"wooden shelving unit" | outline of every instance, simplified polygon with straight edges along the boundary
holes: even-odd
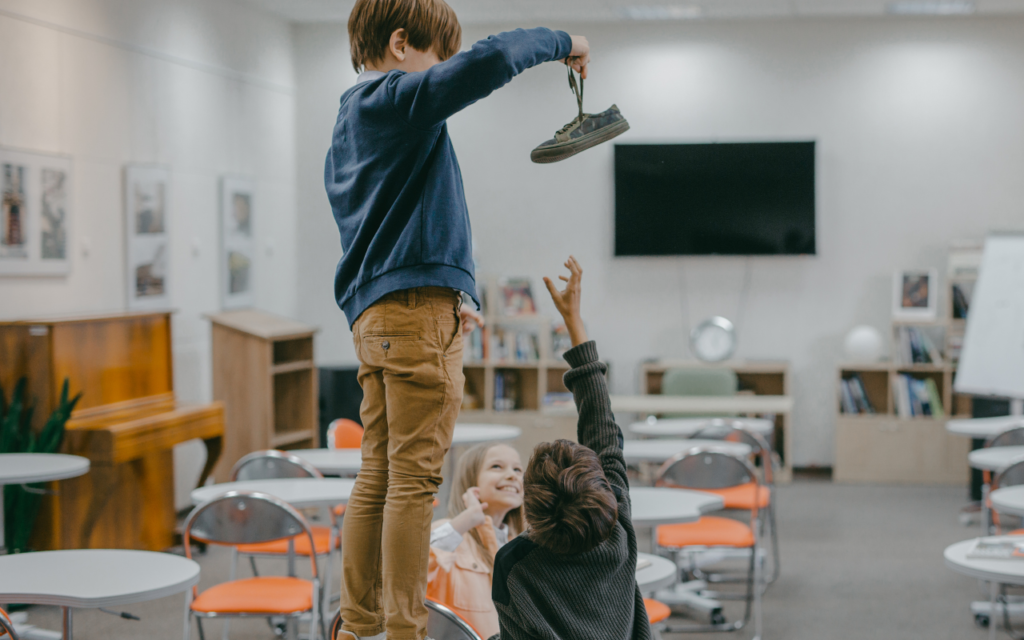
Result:
[[[316,447],[317,405],[317,372],[313,358],[313,337],[316,329],[291,320],[256,310],[237,310],[210,316],[212,325],[213,377],[213,396],[225,404],[225,437],[224,454],[215,472],[217,482],[227,481],[231,468],[238,459],[253,451],[272,448],[283,449]]]
[[[790,396],[789,368],[788,361],[727,361],[719,363],[705,363],[693,360],[661,360],[645,363],[641,367],[641,387],[644,394],[661,394],[661,380],[667,370],[677,368],[728,369],[737,373],[740,394],[783,396]],[[789,412],[771,415],[775,423],[774,446],[781,459],[782,467],[776,476],[777,482],[786,483],[792,480],[792,463],[789,454],[792,450],[791,417]]]
[[[966,457],[971,444],[969,439],[949,434],[945,428],[946,418],[971,417],[971,397],[953,392],[959,345],[965,331],[966,319],[957,314],[953,303],[953,287],[966,287],[968,294],[976,278],[976,265],[980,263],[980,245],[951,248],[949,269],[945,282],[943,313],[937,320],[926,322],[893,321],[894,340],[898,328],[911,326],[932,332],[943,331],[941,342],[943,364],[897,364],[893,362],[842,365],[838,370],[837,388],[836,453],[832,479],[839,482],[942,484],[965,484],[970,477]],[[902,417],[898,415],[892,387],[893,377],[902,374],[919,379],[931,378],[936,384],[945,416],[939,418],[928,416]],[[838,381],[855,375],[859,375],[868,398],[875,410],[874,414],[844,414]]]

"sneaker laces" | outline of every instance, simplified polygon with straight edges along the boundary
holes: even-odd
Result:
[[[583,98],[584,80],[581,73],[578,83],[568,59],[566,59],[566,63],[568,74],[568,80],[570,88],[575,95],[577,100],[579,113],[575,118],[560,129],[556,135],[560,135],[565,133],[571,129],[578,123],[582,123],[586,116],[583,111]]]

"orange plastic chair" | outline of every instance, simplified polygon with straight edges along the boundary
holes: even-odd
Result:
[[[994,528],[993,521],[998,518],[992,513],[989,494],[992,489],[993,474],[990,470],[982,470],[982,523],[984,535],[990,535]],[[1013,427],[987,439],[983,448],[1010,446],[1019,446],[1024,445],[1024,427]]]
[[[695,556],[709,548],[748,549],[750,558],[746,579],[745,612],[742,621],[713,623],[708,625],[669,626],[665,629],[670,632],[682,632],[737,631],[750,622],[753,613],[756,637],[761,637],[761,588],[758,534],[759,510],[758,501],[750,501],[750,524],[719,516],[703,516],[697,522],[658,526],[655,531],[656,547],[671,550],[678,566],[681,555],[687,555],[690,561],[683,571],[692,576],[707,579],[696,566]],[[752,484],[756,490],[760,489],[758,474],[749,461],[735,457],[713,447],[701,447],[678,454],[664,463],[657,473],[656,486],[701,491],[722,490]]]
[[[991,517],[990,530],[994,530],[995,535],[1002,535],[1003,524],[999,513],[993,509],[990,496],[991,492],[1003,487],[1024,485],[1024,461],[1019,461],[996,473],[990,484],[990,491],[985,497],[987,505],[987,512]],[[1024,529],[1018,529],[1009,531],[1009,535],[1024,535]]]
[[[19,637],[14,628],[13,622],[4,610],[0,607],[0,637],[9,640],[19,640]]]
[[[669,607],[663,603],[654,599],[647,598],[643,600],[649,621],[651,626],[653,640],[661,640],[661,631],[665,629],[664,621],[670,617],[671,611]]]
[[[311,614],[309,635],[314,637],[322,621],[320,617],[320,584],[316,559],[311,556],[312,581],[290,576],[258,577],[230,581],[210,587],[201,593],[193,586],[193,597],[189,610],[189,626],[192,616],[196,618],[201,640],[205,640],[201,621],[205,618],[225,617],[284,616],[289,640],[296,640],[298,619],[306,613]],[[193,539],[212,544],[240,545],[291,539],[298,535],[306,537],[309,545],[313,546],[313,534],[305,518],[293,507],[273,496],[255,492],[228,492],[196,507],[187,518],[182,531],[186,557],[191,559],[191,543]]]
[[[348,449],[357,449],[361,447],[361,443],[364,430],[362,426],[352,420],[343,418],[332,421],[328,427],[327,432],[327,448]]]

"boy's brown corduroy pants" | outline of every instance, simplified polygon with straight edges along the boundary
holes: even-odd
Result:
[[[462,295],[450,288],[424,287],[390,293],[363,312],[353,325],[353,341],[361,364],[358,376],[364,395],[360,411],[365,431],[362,442],[362,466],[344,516],[342,542],[342,629],[362,637],[387,631],[388,640],[422,640],[426,633],[427,611],[425,607],[432,500],[442,480],[442,463],[450,445],[463,394],[463,345],[459,315]]]

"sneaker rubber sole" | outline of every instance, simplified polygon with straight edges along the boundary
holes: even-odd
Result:
[[[543,164],[557,162],[568,158],[592,147],[612,139],[630,129],[628,121],[622,120],[577,139],[551,145],[540,148],[535,148],[531,153],[531,160],[535,163]]]

